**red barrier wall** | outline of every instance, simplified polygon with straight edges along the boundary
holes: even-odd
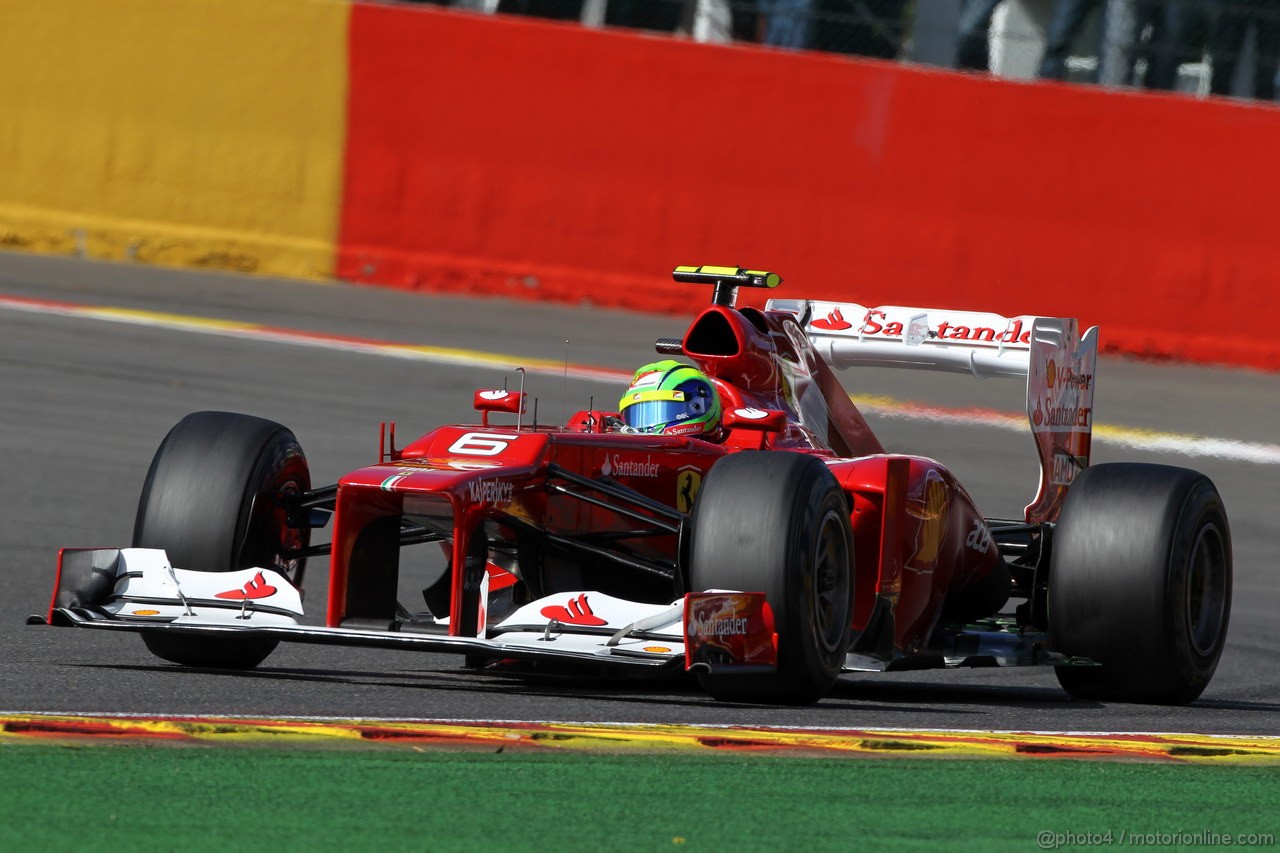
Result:
[[[653,310],[688,310],[706,298],[668,280],[670,268],[681,263],[738,264],[776,270],[788,281],[779,295],[1071,316],[1102,325],[1104,350],[1280,369],[1280,340],[1271,330],[1279,310],[1280,258],[1270,216],[1280,199],[1280,109],[1049,84],[1022,84],[841,57],[695,44],[681,39],[417,8],[356,5],[351,19],[347,159],[338,266],[340,278],[430,289],[557,299]]]

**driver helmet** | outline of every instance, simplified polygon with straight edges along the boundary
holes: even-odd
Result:
[[[624,422],[631,431],[650,434],[707,436],[719,433],[722,411],[718,392],[706,375],[695,367],[672,360],[665,360],[648,364],[637,370],[630,385],[619,402],[619,411]]]

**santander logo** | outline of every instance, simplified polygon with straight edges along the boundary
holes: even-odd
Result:
[[[811,323],[812,327],[828,330],[843,330],[851,328],[853,324],[845,320],[839,308],[835,308],[830,312],[826,318],[816,320]]]
[[[549,605],[540,610],[541,615],[551,620],[568,624],[591,626],[599,626],[607,624],[607,620],[600,618],[593,613],[587,599],[587,594],[583,593],[568,602],[567,606],[561,605]]]
[[[277,588],[268,584],[260,570],[256,576],[241,588],[217,593],[215,597],[220,599],[241,600],[248,599],[253,600],[272,596],[277,592]]]
[[[646,455],[643,461],[632,459],[624,459],[618,454],[614,454],[611,459],[607,453],[599,473],[606,477],[658,478],[663,467],[658,463],[652,461],[651,455]],[[675,434],[672,430],[667,434]],[[702,429],[699,425],[696,429]]]

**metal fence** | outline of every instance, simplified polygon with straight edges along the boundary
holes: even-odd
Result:
[[[1274,100],[1280,48],[1280,0],[397,0],[463,7],[486,13],[505,13],[579,22],[586,27],[613,26],[663,32],[709,42],[749,42],[785,49],[815,50],[934,65],[1021,79],[1050,79]]]

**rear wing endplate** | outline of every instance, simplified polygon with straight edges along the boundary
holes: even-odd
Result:
[[[1026,411],[1042,469],[1038,491],[1024,512],[1028,522],[1055,521],[1070,483],[1089,464],[1098,330],[1094,326],[1080,336],[1076,319],[1025,315],[1006,317],[992,313],[893,306],[866,307],[855,303],[778,299],[768,301],[766,309],[794,314],[820,354],[835,368],[862,366],[909,368],[967,373],[979,378],[999,377],[1024,378],[1026,385]]]

